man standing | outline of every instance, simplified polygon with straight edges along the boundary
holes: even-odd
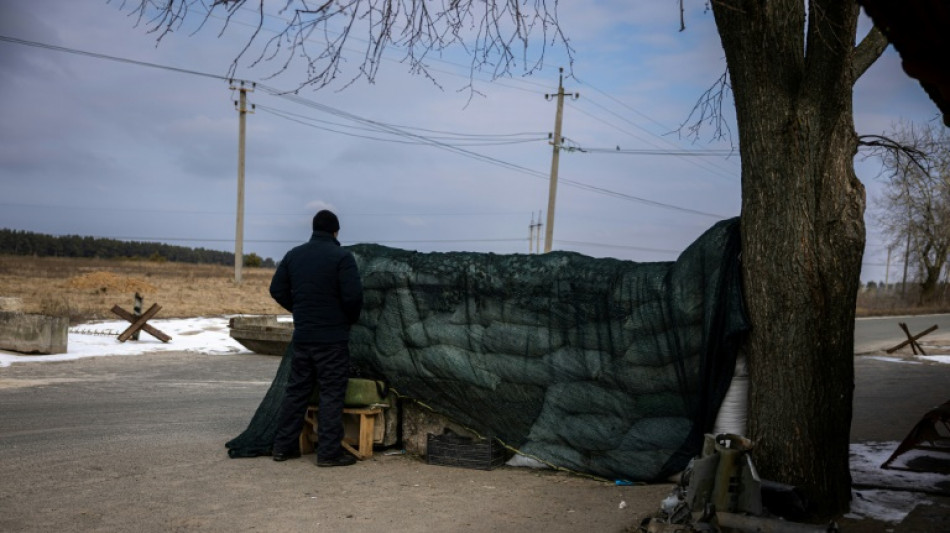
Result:
[[[344,433],[342,414],[349,373],[350,358],[348,344],[350,326],[358,320],[363,301],[361,280],[353,255],[342,248],[336,238],[340,228],[337,216],[329,210],[320,210],[313,219],[313,234],[308,242],[289,251],[278,266],[270,286],[270,292],[275,301],[293,314],[294,330],[292,341],[294,351],[286,393],[278,415],[278,425],[273,445],[273,460],[282,461],[300,456],[298,439],[314,384],[319,386],[317,466],[323,467],[352,465],[357,459],[344,453],[341,443]]]

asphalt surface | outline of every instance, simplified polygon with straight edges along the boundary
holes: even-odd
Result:
[[[207,356],[179,352],[125,357],[97,357],[58,363],[33,363],[0,368],[0,531],[389,531],[622,531],[656,510],[670,486],[624,487],[564,474],[507,468],[486,472],[427,465],[416,458],[378,453],[373,459],[347,468],[317,469],[307,457],[278,464],[266,458],[228,460],[223,443],[243,430],[270,383],[279,361],[276,357],[248,355]],[[950,398],[950,364],[901,364],[865,356],[856,358],[855,402],[851,441],[900,441],[926,410]],[[845,531],[950,532],[950,500],[937,497],[932,505],[921,506],[901,524],[858,522]]]
[[[906,336],[899,327],[899,323],[905,323],[913,335],[919,334],[931,326],[938,326],[937,330],[921,338],[921,342],[936,338],[948,338],[950,334],[950,314],[935,314],[931,315],[880,317],[861,318],[855,321],[855,354],[863,354],[887,349],[906,339]]]
[[[344,468],[316,468],[311,455],[277,464],[268,457],[229,460],[223,443],[243,431],[271,381],[278,364],[278,357],[253,355],[210,356],[175,352],[124,357],[96,357],[58,363],[34,363],[0,368],[0,531],[286,531],[433,532],[456,531],[621,531],[654,511],[670,490],[669,485],[625,486],[566,474],[508,467],[485,471],[429,465],[414,457],[377,453],[372,459]]]

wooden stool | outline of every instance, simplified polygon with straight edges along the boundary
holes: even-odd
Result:
[[[383,411],[378,407],[355,407],[343,409],[343,415],[354,415],[358,416],[359,439],[349,439],[345,437],[341,443],[344,448],[360,460],[364,460],[372,457],[376,429],[375,425],[376,419]],[[299,438],[300,444],[300,450],[302,454],[311,453],[314,449],[314,445],[317,426],[317,406],[309,406],[305,416],[305,424]]]

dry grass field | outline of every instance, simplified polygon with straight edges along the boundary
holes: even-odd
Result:
[[[116,303],[131,312],[135,292],[142,294],[145,301],[144,310],[154,302],[162,306],[159,317],[172,318],[235,314],[281,314],[286,312],[269,297],[268,289],[273,268],[244,268],[241,285],[234,284],[234,269],[230,266],[163,262],[0,255],[0,298],[16,298],[22,300],[22,311],[69,317],[72,324],[91,320],[116,318],[110,310]],[[913,304],[914,295],[904,299],[863,290],[858,299],[857,316],[935,313],[950,312],[950,303],[945,296],[939,301],[925,307]]]
[[[131,312],[135,293],[139,292],[144,298],[143,311],[156,302],[162,306],[158,318],[173,318],[236,314],[273,314],[286,313],[270,297],[268,289],[274,270],[270,268],[244,268],[241,285],[234,284],[234,267],[164,262],[108,260],[97,259],[12,256],[0,254],[0,298],[16,298],[22,301],[21,311],[69,317],[71,325],[97,319],[118,319],[110,310],[116,303]]]

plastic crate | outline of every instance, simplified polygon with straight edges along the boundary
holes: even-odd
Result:
[[[504,465],[506,458],[506,453],[504,448],[494,440],[480,439],[474,439],[450,433],[439,435],[429,434],[427,438],[427,464],[442,465],[484,470],[491,470],[496,467]]]

